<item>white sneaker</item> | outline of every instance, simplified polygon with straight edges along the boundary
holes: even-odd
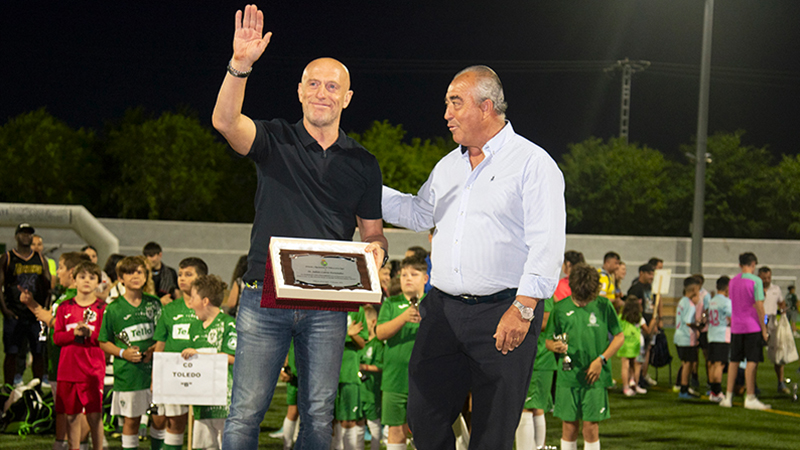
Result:
[[[649,385],[653,386],[657,385],[657,381],[652,378],[648,375],[646,375],[645,374],[644,379]]]
[[[647,392],[647,390],[643,388],[638,385],[635,385],[633,388],[636,393],[639,394],[646,394]]]
[[[762,403],[756,396],[751,398],[746,398],[744,404],[744,409],[759,410],[764,410],[771,409],[771,405]]]
[[[636,395],[636,393],[633,389],[629,388],[625,388],[624,390],[623,388],[623,394],[628,397],[631,397]]]
[[[724,394],[720,393],[719,395],[713,394],[715,393],[710,393],[709,397],[708,395],[709,401],[716,403],[721,403],[724,399]]]
[[[731,408],[732,406],[732,400],[727,398],[726,394],[721,394],[722,398],[718,404],[722,407]]]

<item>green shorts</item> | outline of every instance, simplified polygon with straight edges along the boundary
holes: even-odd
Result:
[[[554,416],[568,422],[573,422],[579,420],[594,422],[598,422],[610,418],[608,392],[601,384],[596,382],[592,387],[556,387]]]
[[[533,370],[530,384],[524,405],[524,409],[538,409],[548,412],[553,408],[553,404],[551,392],[553,377],[555,371],[551,370],[539,371]]]
[[[403,393],[383,392],[382,395],[381,421],[382,425],[393,426],[400,426],[407,423],[407,409],[408,393]]]
[[[295,384],[287,383],[286,388],[286,399],[287,405],[292,405],[297,406],[297,400],[298,388]]]
[[[362,401],[363,418],[372,421],[381,419],[381,405],[373,401],[366,402]]]
[[[356,421],[363,418],[363,413],[360,400],[360,385],[353,383],[340,383],[338,386],[338,392],[335,401],[334,419],[340,421]]]

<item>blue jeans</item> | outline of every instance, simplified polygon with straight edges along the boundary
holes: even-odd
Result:
[[[299,434],[295,450],[329,450],[331,441],[331,425],[346,332],[346,312],[260,308],[261,289],[245,288],[240,299],[239,311],[237,315],[237,345],[235,363],[233,369],[233,388],[230,412],[225,424],[222,449],[257,449],[261,423],[272,399],[280,370],[283,366],[292,339],[294,339],[296,365],[298,372],[298,406],[301,418]]]

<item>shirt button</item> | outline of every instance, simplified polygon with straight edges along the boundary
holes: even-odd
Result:
[[[458,268],[454,269],[455,274],[456,273],[460,272],[459,271]]]

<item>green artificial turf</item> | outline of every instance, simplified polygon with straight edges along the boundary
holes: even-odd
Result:
[[[706,399],[679,400],[668,381],[668,371],[665,367],[658,371],[659,385],[646,394],[629,398],[623,396],[619,389],[611,389],[610,394],[611,419],[600,423],[601,444],[603,448],[645,449],[649,450],[674,449],[800,449],[800,440],[797,436],[800,429],[800,402],[793,402],[788,396],[777,393],[775,373],[770,363],[766,362],[759,366],[758,379],[762,401],[773,405],[773,411],[750,411],[742,408],[742,397],[735,398],[736,405],[731,409],[722,408]],[[269,433],[281,427],[285,411],[285,386],[279,385],[276,389],[274,400],[261,425],[259,449],[282,450],[282,441],[268,437]],[[54,435],[30,435],[24,438],[14,434],[0,434],[0,449],[38,450],[51,448]],[[561,421],[548,413],[546,445],[560,446]],[[786,376],[794,382],[800,380],[797,370],[800,364],[796,362],[785,367]],[[679,365],[674,347],[670,345],[673,356],[672,370],[673,382]],[[619,380],[619,360],[613,357],[612,362],[615,378]],[[110,448],[120,448],[120,440],[109,436]],[[705,372],[701,367],[700,382],[704,394],[706,379]],[[150,449],[150,442],[146,440],[140,443],[140,449]],[[579,437],[579,448],[583,448],[583,440]],[[656,371],[651,369],[650,375],[656,378]],[[26,381],[31,377],[29,369],[25,377]],[[671,344],[672,330],[668,330]]]

